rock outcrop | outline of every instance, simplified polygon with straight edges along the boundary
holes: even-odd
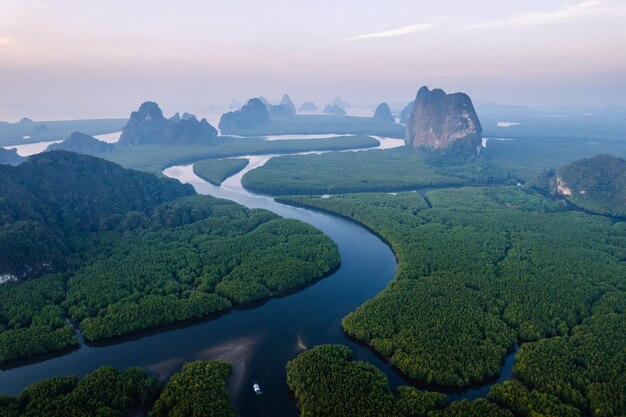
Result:
[[[336,97],[333,104],[338,107],[342,108],[343,109],[350,108],[351,106],[351,104],[340,97]]]
[[[410,101],[404,108],[401,112],[400,115],[400,123],[407,124],[413,111],[414,107],[415,101]]]
[[[296,108],[294,104],[290,98],[288,94],[284,94],[281,100],[280,104],[281,106],[285,106],[288,112],[292,115],[296,114]]]
[[[377,106],[377,107],[373,116],[373,118],[380,121],[387,122],[395,123],[395,119],[392,114],[389,107],[386,103],[382,103]]]
[[[170,119],[165,118],[157,103],[151,102],[145,102],[140,106],[139,110],[132,113],[129,121],[123,130],[118,143],[124,145],[159,144],[163,145],[198,144],[206,142],[217,137],[217,130],[204,119],[200,121],[186,113],[182,118],[175,116]]]
[[[83,154],[98,155],[103,153],[110,152],[115,148],[115,145],[98,140],[92,136],[78,132],[74,132],[67,139],[62,142],[48,146],[47,151],[61,150],[70,151]]]
[[[430,90],[426,87],[422,87],[418,91],[413,109],[406,128],[405,142],[408,147],[423,148],[434,150],[449,150],[473,153],[479,152],[482,141],[482,129],[477,115],[471,100],[468,95],[461,93],[446,94],[443,90],[439,89]]]
[[[271,120],[267,109],[264,103],[258,98],[252,98],[238,111],[225,113],[222,115],[219,123],[219,127],[222,134],[236,133],[238,129],[250,129],[265,125],[270,124]]]
[[[314,102],[310,101],[307,101],[302,103],[299,110],[302,111],[317,111],[317,107]]]
[[[294,114],[289,107],[290,106],[284,105],[271,105],[270,107],[269,114],[272,119],[279,118],[285,118],[289,117],[294,116]]]
[[[334,104],[332,105],[326,105],[324,109],[324,113],[331,115],[345,115],[346,113],[344,109]]]
[[[259,96],[258,98],[265,106],[268,111],[269,112],[271,105],[271,104],[268,99],[262,96]]]

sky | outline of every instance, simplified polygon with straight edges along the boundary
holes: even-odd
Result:
[[[0,120],[13,121],[25,116],[41,120],[98,117],[125,117],[143,101],[156,100],[168,115],[176,111],[190,111],[200,115],[226,108],[233,98],[241,102],[259,95],[275,101],[288,92],[296,104],[311,100],[322,106],[339,96],[356,105],[371,106],[383,101],[398,104],[412,100],[421,85],[468,93],[474,99],[506,104],[539,105],[599,106],[609,104],[626,105],[626,0],[425,0],[387,1],[353,0],[331,1],[263,0],[183,0],[179,1],[149,0],[0,0]]]

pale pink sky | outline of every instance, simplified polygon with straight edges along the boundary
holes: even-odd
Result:
[[[167,110],[208,113],[210,105],[226,106],[232,98],[242,101],[258,94],[277,99],[287,91],[297,103],[310,99],[322,105],[338,95],[357,104],[372,105],[382,101],[403,103],[411,100],[421,84],[469,92],[473,98],[513,104],[586,105],[626,104],[626,0],[561,1],[557,0],[499,1],[495,0],[389,1],[326,1],[304,2],[289,0],[246,1],[78,0],[0,0],[0,120],[13,120],[20,117],[53,118],[124,116],[146,99],[156,100]]]

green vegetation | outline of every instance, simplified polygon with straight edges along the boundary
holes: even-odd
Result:
[[[59,274],[51,274],[35,280],[18,283],[6,283],[0,286],[0,363],[16,359],[68,348],[78,344],[72,325],[66,323],[64,311],[58,306],[65,299],[64,277]]]
[[[464,386],[498,374],[505,355],[517,343],[561,336],[566,340],[569,333],[591,315],[594,302],[613,289],[625,290],[626,224],[575,212],[566,211],[526,189],[501,187],[446,189],[426,193],[432,208],[416,193],[351,195],[326,198],[310,197],[284,197],[280,201],[323,209],[348,217],[366,225],[391,243],[399,262],[397,277],[381,294],[365,303],[343,320],[344,331],[366,342],[383,355],[390,357],[393,364],[406,375],[434,384],[453,386]],[[550,359],[530,373],[545,372]],[[612,384],[620,382],[607,374]],[[550,341],[537,343],[550,347]],[[594,366],[592,372],[600,371]]]
[[[210,416],[215,417],[236,416],[228,395],[227,384],[231,368],[229,363],[220,361],[197,361],[185,364],[182,371],[172,376],[159,397],[159,388],[156,380],[145,376],[141,369],[133,368],[122,372],[106,366],[99,368],[81,380],[73,376],[52,378],[32,384],[22,391],[16,398],[0,396],[0,417],[56,417],[79,416],[104,417],[144,415],[140,412],[149,410],[155,398],[157,398],[148,415],[154,417]]]
[[[578,206],[594,212],[622,216],[626,216],[626,160],[610,155],[599,155],[591,158],[575,161],[560,168],[556,173],[558,185],[568,188],[570,194],[565,197]]]
[[[35,383],[29,386],[15,398],[7,397],[0,397],[0,415],[10,417],[56,417],[79,416],[107,417],[114,416],[129,416],[134,409],[148,406],[153,396],[157,393],[158,387],[154,379],[145,377],[140,369],[134,368],[121,372],[109,367],[101,367],[81,380],[74,376],[53,378]]]
[[[468,160],[464,157],[416,151],[402,148],[397,149],[362,152],[329,153],[320,155],[298,155],[273,158],[261,167],[245,174],[242,180],[243,186],[255,192],[276,195],[303,194],[331,194],[353,192],[403,190],[432,186],[442,186],[466,184],[487,184],[511,182],[512,178],[500,169],[492,166],[477,158]]]
[[[210,160],[199,161],[193,165],[193,170],[196,175],[212,184],[219,186],[225,179],[239,172],[247,166],[249,162],[247,159],[241,159],[234,158],[230,159]]]
[[[557,397],[529,389],[517,383],[507,382],[493,387],[487,399],[478,399],[472,402],[460,401],[449,404],[445,395],[434,392],[422,392],[412,387],[402,386],[393,394],[386,377],[381,371],[369,363],[353,361],[350,349],[341,345],[319,345],[303,353],[287,364],[287,385],[296,397],[301,417],[324,416],[330,417],[371,416],[404,417],[514,417],[580,417],[580,411],[570,405],[562,403]]]
[[[8,149],[0,148],[0,164],[11,165],[18,165],[26,159],[17,154],[17,149]]]
[[[79,131],[91,135],[97,135],[121,131],[127,121],[126,119],[95,119],[91,120],[42,121],[27,121],[9,124],[0,124],[0,146],[32,143],[42,141],[48,141],[63,139],[68,137],[74,132]],[[24,136],[30,136],[30,139],[23,139]]]
[[[508,381],[492,388],[487,399],[480,399],[470,402],[464,400],[447,405],[447,398],[442,394],[434,392],[421,392],[412,387],[402,386],[393,394],[384,374],[369,363],[353,361],[350,349],[340,345],[319,345],[303,353],[287,364],[287,384],[295,396],[302,416],[342,416],[439,417],[514,417],[581,417],[581,412],[571,405],[563,403],[556,396],[529,389],[518,383]],[[605,409],[596,411],[595,416],[621,415],[618,413],[607,413]]]
[[[523,137],[519,139],[505,141],[489,139],[486,149],[482,149],[481,154],[487,162],[505,169],[526,182],[531,182],[545,170],[558,168],[573,161],[583,158],[588,158],[603,153],[609,153],[626,159],[626,144],[622,130],[620,139],[586,139],[564,138],[549,138],[541,137],[533,138]]]
[[[372,135],[387,137],[403,138],[405,131],[404,126],[394,123],[386,122],[367,117],[341,116],[319,115],[297,115],[273,120],[272,123],[252,128],[242,128],[234,129],[228,133],[237,135],[250,136],[282,135],[293,134],[339,134]]]
[[[184,417],[189,416],[200,417],[204,416],[219,417],[234,417],[235,413],[229,399],[227,384],[231,369],[230,363],[221,361],[198,361],[185,364],[182,371],[172,377],[151,410],[150,417]]]
[[[0,352],[9,352],[0,359],[6,361],[22,356],[16,346],[30,354],[53,350],[39,337],[66,336],[68,344],[76,343],[71,327],[64,325],[65,312],[78,324],[87,340],[99,340],[202,316],[229,308],[233,304],[245,303],[267,297],[276,292],[284,291],[323,277],[339,265],[339,254],[334,243],[315,228],[294,220],[282,219],[264,210],[249,210],[234,203],[209,197],[197,196],[160,206],[149,216],[131,212],[115,231],[86,236],[75,245],[80,250],[73,258],[74,263],[82,263],[63,278],[46,276],[29,281],[5,284],[0,287],[0,296],[3,301],[1,312]],[[47,295],[24,302],[24,298],[17,295],[38,292]],[[60,288],[67,287],[67,295],[60,291],[49,293],[50,281]]]
[[[322,277],[337,267],[339,260],[337,249],[330,239],[313,227],[294,220],[282,219],[264,210],[249,210],[230,202],[204,197],[197,197],[198,202],[190,201],[191,206],[195,205],[211,215],[206,218],[188,225],[132,235],[111,241],[112,248],[103,256],[96,256],[73,274],[68,283],[68,294],[63,306],[68,309],[71,319],[78,322],[86,339],[95,340],[122,335],[138,330],[202,316],[228,308],[233,304],[240,304],[258,300]]]
[[[16,167],[0,166],[0,251],[3,255],[0,259],[0,275],[10,274],[20,278],[40,275],[44,272],[56,272],[65,270],[69,263],[69,238],[80,232],[114,229],[127,213],[147,213],[163,202],[194,193],[193,188],[170,179],[160,179],[148,174],[129,170],[98,158],[61,151],[55,151],[32,156],[25,162]]]
[[[583,109],[545,109],[539,110],[513,106],[508,109],[487,109],[481,104],[476,104],[484,132],[483,137],[489,137],[522,139],[581,141],[623,140],[626,129],[626,110],[617,108],[612,111],[607,108]],[[520,124],[507,127],[500,127],[496,124],[503,121],[515,122]]]
[[[340,264],[339,253],[334,243],[315,228],[299,221],[281,218],[265,210],[250,210],[229,201],[203,196],[177,197],[194,191],[174,181],[124,169],[114,164],[93,157],[65,152],[52,152],[33,158],[16,168],[7,167],[0,200],[0,216],[4,226],[0,242],[6,250],[2,266],[26,266],[30,280],[1,284],[0,291],[0,363],[71,347],[78,343],[68,317],[79,327],[88,341],[95,341],[203,316],[294,288],[325,276]],[[17,275],[12,269],[4,269],[1,273]]]
[[[513,417],[513,414],[507,410],[501,409],[495,404],[483,399],[478,399],[471,402],[465,401],[454,402],[444,410],[440,411],[435,411],[428,413],[428,417]]]
[[[626,416],[626,337],[626,296],[622,282],[621,292],[608,293],[594,305],[593,314],[580,325],[574,328],[571,334],[522,345],[513,371],[519,378],[537,390],[551,394],[569,403],[594,416]]]
[[[503,408],[508,409],[516,416],[527,417],[579,417],[581,414],[579,410],[572,406],[567,404],[563,404],[557,397],[534,390],[530,390],[517,382],[506,381],[502,384],[496,385],[489,392],[488,399]]]
[[[262,138],[244,138],[218,137],[209,144],[205,145],[158,145],[118,146],[111,152],[101,155],[102,157],[117,163],[125,167],[149,172],[157,175],[161,175],[162,170],[170,166],[179,164],[190,163],[203,159],[216,159],[227,158],[245,155],[252,155],[330,150],[340,150],[375,147],[379,145],[378,141],[370,137],[364,136],[339,136],[325,139],[266,141]]]
[[[352,352],[347,347],[340,345],[319,345],[301,354],[287,364],[287,385],[294,394],[302,417],[333,417],[401,416],[411,417],[426,416],[428,411],[443,408],[446,404],[446,397],[436,393],[423,393],[409,387],[402,387],[399,391],[397,399],[393,396],[386,377],[379,369],[366,362],[352,361]]]

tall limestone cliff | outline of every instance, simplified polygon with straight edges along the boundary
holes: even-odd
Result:
[[[446,94],[443,90],[439,89],[430,90],[424,86],[418,90],[412,113],[407,124],[405,139],[406,146],[417,148],[424,148],[434,150],[449,150],[473,153],[479,152],[482,139],[482,129],[477,115],[471,100],[468,95],[461,93]]]

